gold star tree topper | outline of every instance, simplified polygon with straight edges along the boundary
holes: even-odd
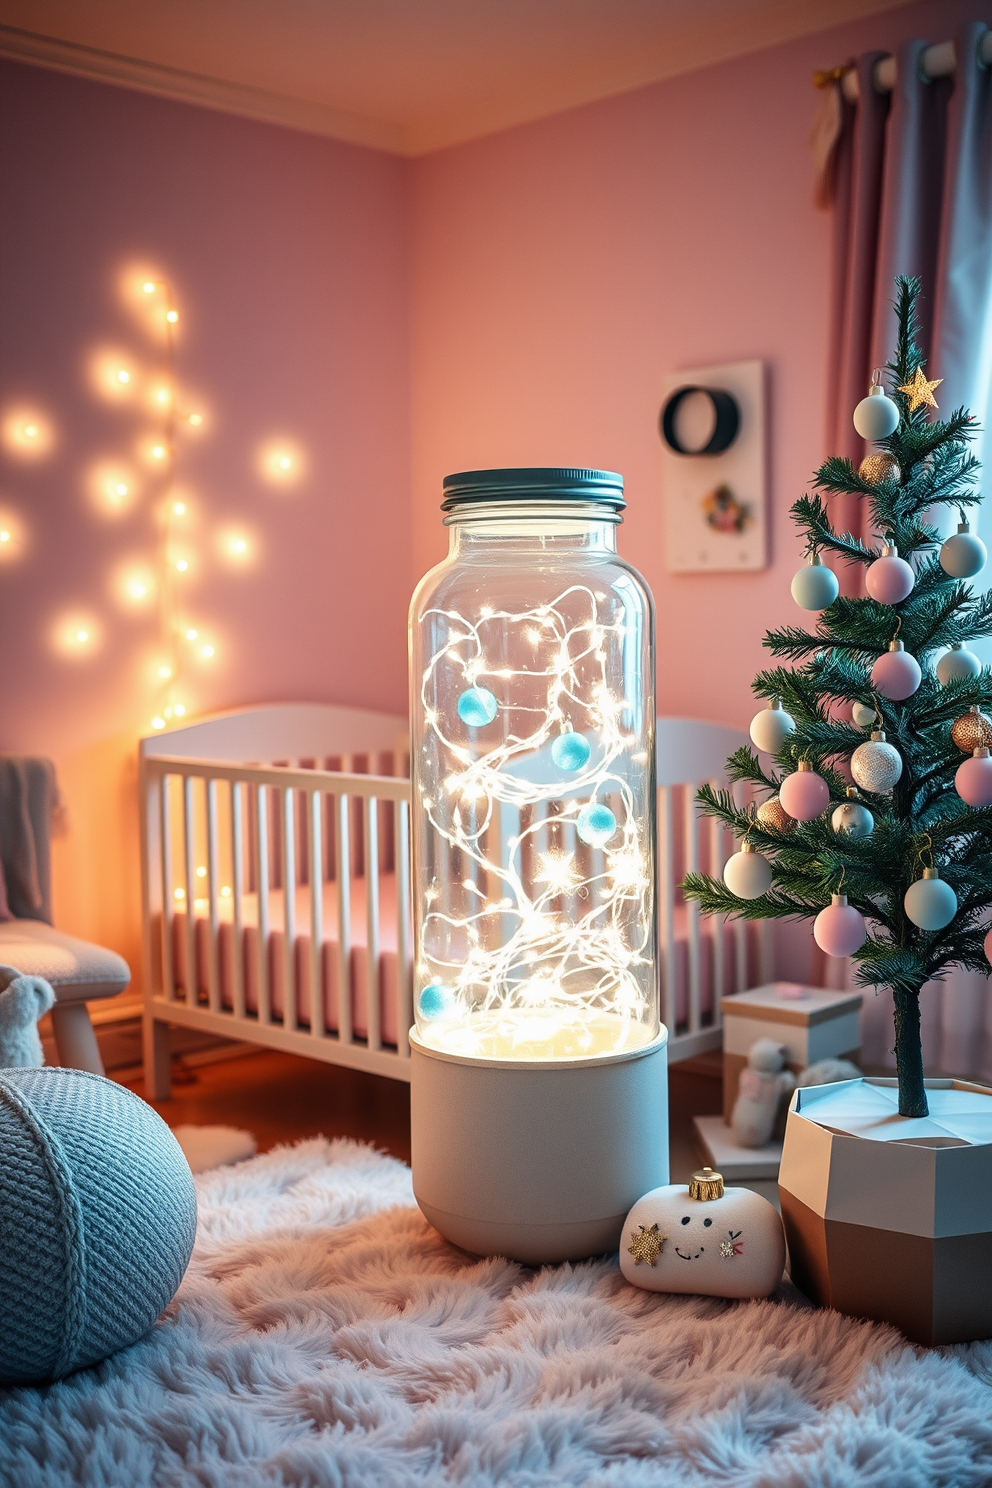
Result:
[[[636,1232],[631,1232],[632,1243],[628,1248],[628,1253],[634,1257],[636,1266],[643,1262],[653,1266],[661,1252],[668,1237],[659,1233],[659,1227],[656,1223],[647,1228],[641,1224]]]
[[[913,377],[908,383],[899,386],[898,390],[906,395],[909,399],[909,412],[914,411],[923,404],[936,409],[938,406],[932,392],[944,379],[928,380],[924,375],[922,367],[918,366]]]

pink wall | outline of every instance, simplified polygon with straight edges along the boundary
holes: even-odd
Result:
[[[874,46],[889,50],[910,34],[943,41],[977,11],[974,1],[933,0],[700,71],[425,158],[414,165],[412,351],[415,555],[421,571],[442,554],[445,542],[437,509],[442,475],[473,466],[587,463],[624,472],[629,500],[620,548],[649,578],[659,607],[659,711],[745,724],[754,710],[749,681],[763,664],[761,637],[766,628],[796,617],[788,586],[801,554],[786,512],[823,456],[830,218],[811,205],[811,162],[806,143],[815,106],[810,73]],[[670,576],[664,568],[657,419],[663,374],[678,368],[756,357],[769,366],[771,568],[755,575]]]
[[[217,659],[193,670],[186,692],[192,712],[278,699],[325,700],[405,712],[405,608],[410,590],[406,166],[396,157],[28,67],[1,63],[0,73],[0,193],[5,223],[0,245],[0,417],[25,399],[49,415],[59,437],[50,457],[29,465],[5,458],[0,473],[0,507],[18,513],[29,537],[19,562],[0,566],[0,749],[53,755],[68,802],[69,832],[55,847],[55,901],[60,925],[120,949],[137,971],[139,926],[135,750],[153,712],[153,624],[117,608],[109,588],[120,559],[150,552],[154,533],[148,493],[130,515],[110,521],[93,511],[85,475],[96,457],[132,449],[144,421],[92,395],[86,368],[93,347],[114,345],[149,365],[149,344],[117,293],[121,265],[148,262],[172,279],[180,306],[179,377],[211,415],[201,437],[185,441],[179,472],[198,522],[199,571],[190,584],[189,612],[217,639]],[[309,480],[283,494],[259,480],[254,464],[258,443],[271,432],[292,436],[308,454]],[[92,657],[66,660],[50,644],[51,623],[70,606],[81,606],[102,621],[104,642]],[[216,557],[215,530],[236,519],[259,539],[258,563],[249,573],[234,573]]]
[[[108,585],[115,562],[151,547],[148,500],[113,522],[95,513],[85,493],[85,474],[96,457],[132,447],[144,422],[91,394],[86,364],[92,347],[117,346],[146,362],[148,343],[118,294],[119,270],[131,262],[156,264],[173,281],[180,306],[179,378],[211,412],[203,435],[186,439],[178,473],[198,509],[201,568],[190,584],[190,611],[219,637],[217,660],[191,678],[192,701],[201,709],[297,697],[403,710],[405,699],[404,617],[409,575],[406,168],[396,157],[28,67],[0,63],[0,183],[5,223],[0,261],[0,412],[27,398],[49,413],[59,436],[51,458],[29,465],[4,461],[0,501],[22,512],[31,541],[22,561],[0,570],[1,693],[0,748],[22,750],[82,747],[123,728],[147,726],[146,658],[153,633],[150,620],[129,618],[115,606]],[[255,449],[269,432],[290,434],[308,453],[309,479],[291,492],[274,491],[255,473]],[[73,603],[95,612],[104,622],[105,642],[92,660],[63,660],[48,643],[51,620]],[[232,519],[258,535],[260,560],[249,574],[235,574],[215,557],[213,531]]]

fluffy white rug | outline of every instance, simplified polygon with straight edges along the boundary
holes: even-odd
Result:
[[[428,1484],[520,1488],[564,1484],[595,1488],[852,1488],[977,1488],[992,1481],[992,1343],[928,1353],[909,1346],[893,1330],[814,1310],[788,1288],[766,1303],[659,1297],[629,1287],[608,1259],[536,1273],[504,1261],[476,1261],[444,1244],[412,1205],[409,1171],[394,1160],[351,1142],[315,1140],[200,1178],[200,1233],[192,1266],[168,1317],[134,1348],[50,1388],[0,1392],[0,1482],[7,1488],[57,1488],[72,1483],[98,1488],[289,1488],[398,1488]]]
[[[173,1128],[173,1133],[180,1145],[193,1174],[197,1175],[219,1166],[241,1162],[255,1154],[257,1147],[255,1137],[248,1131],[228,1126],[211,1126],[181,1125]]]

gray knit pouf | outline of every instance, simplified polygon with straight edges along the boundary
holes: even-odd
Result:
[[[167,1125],[149,1105],[127,1089],[101,1077],[68,1068],[0,1069],[0,1384],[45,1382],[100,1360],[145,1335],[176,1292],[192,1253],[196,1224],[196,1195],[188,1163]]]

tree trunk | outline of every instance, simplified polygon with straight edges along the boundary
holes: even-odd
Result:
[[[919,991],[913,992],[894,990],[895,1020],[895,1050],[899,1100],[899,1115],[906,1117],[926,1117],[929,1113],[924,1084],[924,1073],[920,1032]]]

